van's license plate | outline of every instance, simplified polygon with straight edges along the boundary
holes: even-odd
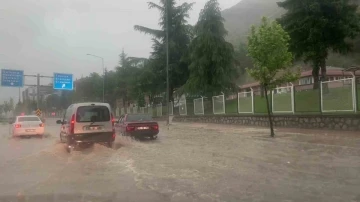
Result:
[[[89,130],[99,130],[102,128],[100,127],[94,126],[90,126],[86,128]]]
[[[138,130],[145,130],[149,129],[149,127],[137,127]]]

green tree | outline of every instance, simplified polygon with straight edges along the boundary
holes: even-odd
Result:
[[[309,0],[305,1],[293,0],[287,0],[278,3],[278,5],[288,11],[278,20],[280,23],[289,34],[291,38],[290,45],[290,49],[297,58],[303,58],[305,62],[310,61],[313,66],[314,88],[318,88],[319,80],[319,71],[321,71],[321,79],[326,80],[326,60],[330,51],[345,54],[352,50],[352,44],[346,39],[350,38],[353,39],[360,33],[360,16],[357,12],[357,6],[348,0]]]
[[[9,99],[8,105],[8,109],[9,111],[13,111],[15,107],[14,100],[12,97]]]
[[[121,54],[120,53],[120,58],[119,65],[116,69],[116,74],[117,78],[116,83],[116,87],[113,89],[115,94],[120,98],[121,98],[123,103],[123,107],[128,107],[124,105],[130,101],[135,100],[136,100],[137,96],[137,92],[133,91],[136,87],[137,83],[137,78],[138,78],[141,71],[140,72],[141,65],[142,67],[141,59],[129,58],[123,50]]]
[[[190,75],[185,86],[185,90],[192,93],[199,93],[205,95],[219,94],[223,91],[233,89],[236,79],[237,73],[234,64],[234,50],[232,45],[224,39],[228,32],[224,27],[224,20],[221,15],[221,10],[217,0],[209,0],[201,12],[197,23],[194,30],[195,37],[190,46],[190,56],[191,64],[189,67]]]
[[[154,77],[150,77],[152,83],[156,84],[161,91],[165,91],[166,87],[166,48],[165,50],[166,36],[165,32],[166,24],[166,14],[168,14],[169,36],[169,61],[170,99],[172,99],[174,90],[184,85],[189,77],[188,62],[186,59],[188,48],[192,35],[192,27],[187,24],[188,13],[191,9],[194,3],[184,3],[180,5],[176,5],[176,0],[161,0],[159,4],[148,2],[149,8],[157,8],[160,12],[160,22],[159,20],[160,29],[151,29],[143,26],[135,25],[134,28],[139,31],[152,36],[153,48],[150,59],[153,60],[151,65],[152,71],[158,73]],[[165,12],[166,9],[169,12]]]
[[[269,22],[267,18],[264,17],[260,26],[257,28],[253,26],[251,29],[251,33],[248,39],[248,51],[249,55],[253,60],[254,67],[248,70],[249,74],[263,86],[264,88],[266,100],[271,133],[271,137],[275,136],[272,119],[268,94],[275,86],[296,80],[299,75],[291,72],[291,64],[294,56],[289,51],[289,43],[290,37],[277,22]]]
[[[0,104],[0,114],[1,116],[4,112],[4,105],[2,104]]]
[[[59,96],[56,94],[52,94],[47,97],[45,101],[46,105],[46,109],[47,111],[56,110],[60,110],[61,108],[61,101],[60,96]]]

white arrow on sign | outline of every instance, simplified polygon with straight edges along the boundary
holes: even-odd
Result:
[[[65,88],[67,86],[64,84],[62,84],[62,88]]]

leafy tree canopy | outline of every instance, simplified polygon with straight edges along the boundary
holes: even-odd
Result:
[[[224,40],[227,32],[224,26],[224,20],[221,15],[221,11],[217,0],[209,0],[202,11],[201,11],[199,19],[194,29],[195,38],[193,40],[190,46],[190,57],[191,65],[189,66],[190,76],[185,86],[186,90],[192,93],[209,94],[218,94],[224,91],[232,89],[234,87],[236,76],[236,70],[234,66],[234,50],[232,45]]]
[[[253,60],[254,67],[248,70],[249,74],[255,79],[264,87],[268,113],[271,131],[271,136],[274,137],[274,133],[269,103],[268,92],[273,88],[279,85],[296,80],[300,74],[291,73],[291,65],[293,58],[292,54],[289,50],[289,43],[290,37],[277,22],[269,22],[267,18],[264,17],[261,24],[258,28],[252,27],[250,36],[248,38],[248,54]]]
[[[290,46],[291,51],[299,58],[303,58],[306,62],[311,61],[313,65],[313,74],[316,86],[317,85],[319,76],[319,71],[321,68],[322,76],[326,77],[326,60],[330,51],[341,53],[346,53],[352,50],[352,45],[347,39],[353,39],[360,33],[360,16],[357,12],[357,5],[353,4],[350,0],[308,0],[304,1],[294,0],[287,0],[278,3],[278,5],[288,11],[278,20],[291,37]]]

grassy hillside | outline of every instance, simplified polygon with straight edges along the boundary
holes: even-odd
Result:
[[[272,19],[280,18],[279,17],[286,12],[277,6],[277,2],[282,0],[241,0],[238,4],[230,8],[223,11],[222,14],[225,20],[225,26],[228,31],[228,40],[237,48],[241,42],[246,42],[246,38],[252,25],[257,25],[261,20],[262,16],[266,16]],[[354,52],[350,54],[345,56],[337,54],[330,54],[328,61],[328,65],[332,66],[345,67],[356,64],[360,65],[360,39],[354,40]],[[360,4],[360,0],[353,0],[353,2]]]

